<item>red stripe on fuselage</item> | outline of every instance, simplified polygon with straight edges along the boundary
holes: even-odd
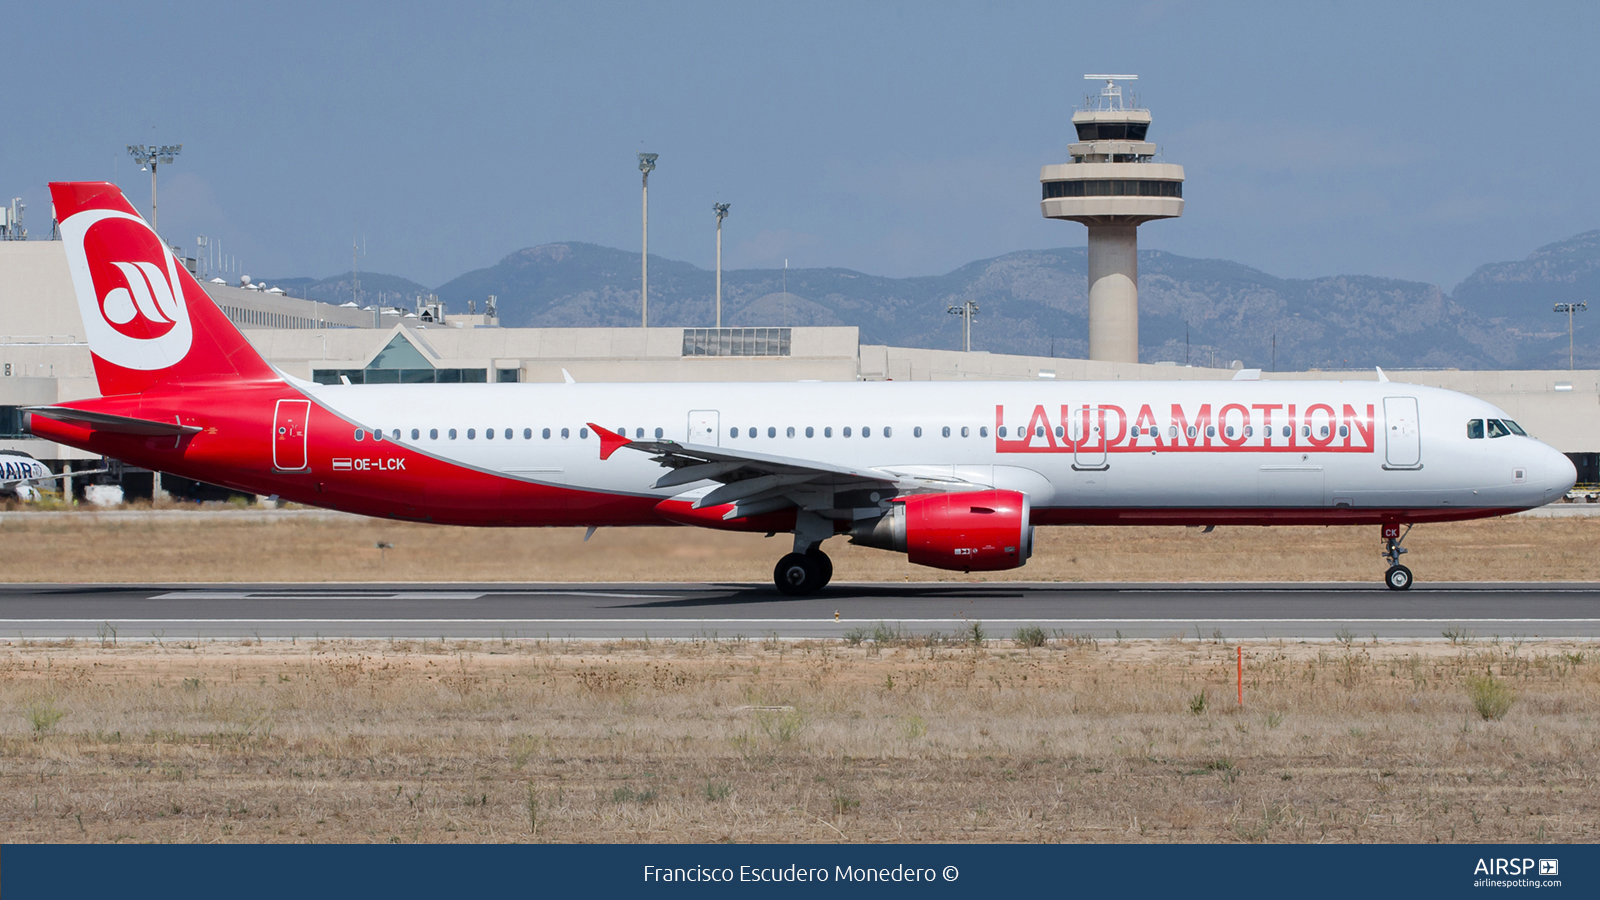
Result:
[[[1458,521],[1494,517],[1520,512],[1523,508],[1439,508],[1417,509],[1389,508],[1225,508],[1044,508],[1034,507],[1030,521],[1036,525],[1175,526],[1231,525],[1236,526],[1309,525],[1359,525]]]
[[[295,472],[276,471],[272,459],[272,415],[278,399],[304,399],[305,395],[284,383],[220,390],[188,387],[180,394],[151,394],[105,398],[68,404],[75,408],[202,427],[202,432],[181,438],[136,436],[98,430],[34,415],[32,428],[38,436],[136,465],[260,495],[274,495],[297,503],[372,516],[471,526],[664,525],[654,510],[660,498],[605,493],[525,481],[443,460],[393,440],[355,439],[356,426],[313,401],[308,425],[307,470]],[[346,463],[335,470],[334,459]]]

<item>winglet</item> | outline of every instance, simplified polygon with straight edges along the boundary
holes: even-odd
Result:
[[[1378,382],[1383,383],[1389,382],[1389,379],[1380,367],[1375,367]]]
[[[601,442],[600,455],[601,460],[607,460],[617,450],[631,443],[630,439],[590,422],[587,426],[596,433]]]
[[[573,377],[564,367],[561,371],[565,384],[574,384],[577,382]]]

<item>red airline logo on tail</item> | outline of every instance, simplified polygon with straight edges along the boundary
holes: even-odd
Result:
[[[76,293],[93,354],[123,368],[148,371],[166,368],[182,360],[191,348],[192,333],[176,259],[140,217],[117,209],[89,208],[72,215],[60,223]]]

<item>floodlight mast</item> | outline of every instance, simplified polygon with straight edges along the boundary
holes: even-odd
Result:
[[[151,203],[151,228],[159,233],[157,209],[157,165],[173,163],[182,150],[183,144],[167,145],[139,145],[126,145],[127,152],[142,167],[148,167],[151,175],[152,186]]]
[[[641,317],[642,327],[648,327],[648,174],[656,168],[657,153],[638,153],[639,170],[642,174],[642,226],[643,232],[641,262]]]
[[[1569,372],[1575,371],[1574,360],[1573,315],[1577,312],[1585,311],[1587,307],[1586,302],[1581,301],[1574,303],[1568,302],[1558,303],[1554,305],[1553,311],[1559,313],[1565,312],[1569,319]]]
[[[726,203],[716,203],[713,207],[716,218],[716,296],[715,326],[721,329],[722,283],[722,221],[729,214],[730,204]]]
[[[946,308],[949,314],[961,316],[963,320],[963,351],[971,352],[971,325],[973,317],[979,313],[979,308],[976,302],[967,299],[961,306],[953,306]]]

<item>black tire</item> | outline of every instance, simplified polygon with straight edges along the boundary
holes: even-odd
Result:
[[[830,583],[833,575],[833,565],[831,559],[820,550],[811,550],[806,554],[818,568],[820,579],[817,590],[825,587]]]
[[[822,584],[821,573],[815,561],[807,554],[791,553],[781,558],[774,569],[774,583],[780,592],[789,596],[800,596],[819,590]]]
[[[1394,565],[1388,569],[1385,575],[1385,583],[1389,589],[1400,591],[1407,590],[1413,585],[1413,576],[1410,570],[1402,565]]]

